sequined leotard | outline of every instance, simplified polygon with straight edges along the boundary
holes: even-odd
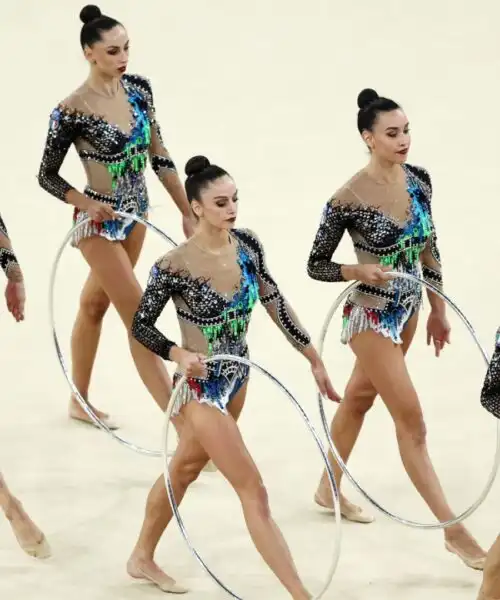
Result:
[[[60,200],[66,201],[66,193],[74,187],[59,175],[59,171],[70,147],[73,143],[84,165],[88,181],[83,193],[93,199],[109,204],[116,210],[143,216],[147,214],[149,203],[144,172],[149,158],[153,170],[162,181],[170,172],[175,171],[175,166],[163,143],[159,125],[156,119],[151,85],[148,79],[138,75],[124,74],[120,80],[128,102],[123,110],[101,97],[86,83],[52,111],[49,122],[49,128],[38,176],[41,187]],[[113,240],[121,241],[127,237],[136,222],[131,219],[101,222],[90,222],[78,229],[71,243],[75,247],[82,238],[97,235]],[[74,209],[74,225],[88,218],[87,212]]]
[[[0,215],[0,265],[8,280],[14,282],[20,282],[23,278],[18,260],[12,248],[7,228],[4,221]]]
[[[308,261],[308,274],[315,280],[337,282],[344,281],[341,270],[342,264],[330,261],[345,232],[350,234],[359,263],[379,263],[392,266],[394,270],[420,276],[442,290],[442,271],[436,233],[432,218],[431,207],[432,186],[429,174],[425,169],[407,164],[403,168],[407,186],[403,196],[400,191],[389,192],[387,187],[378,183],[364,170],[360,171],[330,199],[324,208],[322,217]],[[408,279],[396,278],[380,286],[361,284],[349,297],[344,305],[341,341],[346,344],[357,333],[371,329],[391,339],[398,344],[402,343],[401,333],[405,325],[421,304],[422,298],[421,286]]]
[[[146,289],[133,322],[132,335],[149,349],[166,360],[170,360],[170,350],[175,344],[158,330],[155,324],[169,299],[173,299],[181,329],[183,348],[209,356],[216,354],[229,354],[244,357],[248,356],[246,336],[253,308],[259,299],[271,317],[295,348],[301,350],[310,343],[310,337],[279,290],[267,267],[263,247],[256,235],[247,229],[232,229],[230,236],[231,243],[221,256],[202,250],[192,238],[172,250],[156,262],[151,271]],[[192,399],[213,404],[225,413],[228,403],[248,377],[248,367],[234,361],[208,364],[208,375],[205,379],[189,378],[179,393],[173,415],[177,414],[181,407]],[[180,377],[179,367],[174,377],[174,382]]]
[[[485,409],[496,417],[500,419],[500,326],[496,333],[494,352],[491,358],[488,369],[486,374],[481,393],[481,403]]]

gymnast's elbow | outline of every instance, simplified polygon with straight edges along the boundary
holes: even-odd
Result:
[[[306,267],[307,274],[311,279],[320,281],[321,279],[320,274],[319,276],[320,270],[320,266],[319,261],[313,260],[310,259],[307,263],[307,269]]]
[[[147,339],[147,326],[145,325],[141,311],[137,311],[134,316],[133,319],[130,332],[132,338],[139,342],[143,345],[145,345],[144,341]]]
[[[43,190],[48,191],[50,187],[48,179],[47,174],[43,168],[40,168],[39,172],[37,173],[36,177],[38,184]]]

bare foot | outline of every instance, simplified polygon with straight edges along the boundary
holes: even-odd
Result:
[[[81,422],[95,426],[95,424],[85,411],[73,397],[70,402],[69,413],[70,418]],[[110,418],[109,414],[100,411],[91,405],[90,406],[98,418],[106,424],[110,429],[115,430],[119,428]]]
[[[375,520],[373,517],[364,513],[362,508],[353,504],[341,494],[340,497],[340,501],[341,515],[347,520],[360,523],[371,523]],[[328,488],[324,488],[320,486],[317,491],[314,498],[316,503],[320,506],[334,511],[334,504],[331,490]]]
[[[449,528],[445,532],[445,544],[447,550],[457,555],[465,564],[471,568],[483,571],[487,553],[481,548],[477,542],[463,526],[460,524]]]
[[[5,514],[10,524],[14,534],[21,548],[28,554],[33,557],[42,559],[51,556],[51,551],[48,543],[43,533],[30,518],[19,501],[14,499],[5,511]]]
[[[175,580],[170,577],[151,559],[140,558],[136,556],[132,555],[127,564],[127,573],[135,579],[143,579],[150,582],[159,587],[162,592],[166,592],[172,594],[185,594],[190,590],[178,584]]]

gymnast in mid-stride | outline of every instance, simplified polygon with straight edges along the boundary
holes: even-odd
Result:
[[[72,237],[71,245],[79,250],[91,269],[81,294],[79,311],[72,332],[71,345],[73,380],[80,394],[88,401],[89,388],[98,348],[104,316],[111,304],[115,307],[128,332],[142,293],[141,287],[134,271],[145,241],[146,228],[132,217],[147,218],[150,208],[150,199],[146,179],[146,166],[150,166],[181,213],[185,236],[192,235],[194,225],[185,193],[174,162],[164,142],[157,115],[152,82],[142,75],[127,73],[130,40],[126,29],[119,21],[102,13],[96,5],[86,5],[79,14],[83,23],[80,34],[80,44],[89,67],[87,79],[52,110],[37,178],[41,187],[67,207],[73,207],[73,225],[80,225]],[[130,350],[140,377],[150,393],[162,409],[171,391],[171,380],[160,359],[129,336]],[[81,192],[61,176],[60,171],[71,147],[75,148],[86,173],[88,183]],[[88,423],[94,423],[72,395],[69,412],[71,418]],[[118,428],[108,414],[94,408],[97,415],[111,429]],[[131,214],[130,218],[116,218],[116,211]]]
[[[197,230],[192,237],[156,261],[133,323],[132,335],[162,359],[177,363],[174,384],[183,374],[187,377],[172,408],[173,424],[180,417],[184,422],[177,448],[168,468],[177,505],[210,458],[238,495],[248,530],[258,552],[294,600],[305,600],[311,598],[296,570],[290,551],[271,513],[264,483],[239,431],[237,421],[245,402],[250,374],[248,366],[233,360],[204,364],[204,357],[223,354],[248,358],[247,333],[254,307],[259,301],[290,344],[307,360],[319,389],[334,402],[340,400],[332,386],[323,364],[306,331],[278,286],[268,267],[264,247],[256,233],[248,229],[234,227],[238,209],[238,190],[232,177],[223,169],[211,163],[204,157],[193,157],[186,165],[186,193],[198,222]],[[149,493],[143,526],[128,564],[130,576],[152,580],[163,590],[181,593],[187,590],[163,572],[154,561],[154,553],[162,535],[173,518],[162,474]],[[183,340],[178,344],[161,333],[156,324],[169,300],[174,304]]]
[[[379,394],[388,409],[393,420],[400,453],[404,467],[416,489],[438,520],[444,522],[455,518],[446,498],[428,452],[425,423],[419,398],[409,374],[405,358],[415,335],[423,298],[420,284],[413,279],[391,276],[388,271],[422,278],[439,290],[443,287],[442,267],[435,224],[432,213],[432,179],[426,168],[407,163],[410,146],[409,120],[401,107],[393,100],[379,96],[374,90],[365,89],[358,96],[358,130],[370,153],[368,164],[355,173],[326,203],[308,260],[308,274],[315,280],[330,282],[358,281],[359,285],[349,296],[344,306],[341,342],[349,345],[355,356],[355,365],[340,405],[331,424],[332,439],[344,463],[348,460],[360,433],[365,416]],[[445,547],[471,568],[482,570],[486,554],[461,522],[445,529]],[[427,341],[434,346],[437,357],[450,341],[450,330],[444,302],[436,293],[428,291],[430,313],[427,322]],[[346,231],[351,236],[358,264],[341,264],[331,259]],[[370,522],[371,517],[342,496],[341,505],[343,516],[353,521]],[[332,506],[325,473],[316,491],[315,501],[328,509]],[[338,482],[342,476],[342,471],[336,461],[331,461]]]
[[[50,547],[43,533],[32,520],[25,510],[19,499],[11,491],[0,471],[0,506],[10,524],[17,541],[22,549],[31,556],[38,558],[48,558],[51,554]],[[25,291],[23,274],[10,240],[6,226],[0,215],[0,265],[7,278],[7,286],[5,292],[5,297],[8,311],[12,314],[17,322],[23,322],[25,314]]]
[[[500,326],[496,334],[494,352],[489,365],[483,385],[481,393],[481,403],[485,409],[498,419],[500,419]],[[478,600],[500,600],[500,534],[491,547],[487,555],[484,568],[482,585],[479,592]]]

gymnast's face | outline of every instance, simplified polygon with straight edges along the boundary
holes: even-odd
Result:
[[[200,223],[204,223],[216,229],[224,229],[228,230],[234,227],[237,215],[238,190],[232,178],[225,175],[212,182],[201,190],[200,200],[192,200],[192,208]]]
[[[101,33],[101,40],[95,43],[91,48],[85,47],[85,56],[92,66],[98,69],[101,74],[110,78],[120,77],[126,70],[129,58],[129,39],[126,31],[121,25]]]
[[[410,136],[408,119],[402,110],[396,110],[388,112],[383,112],[379,114],[376,122],[371,132],[368,131],[364,132],[363,137],[370,149],[373,155],[383,162],[401,164],[406,161],[410,147],[411,140]]]

